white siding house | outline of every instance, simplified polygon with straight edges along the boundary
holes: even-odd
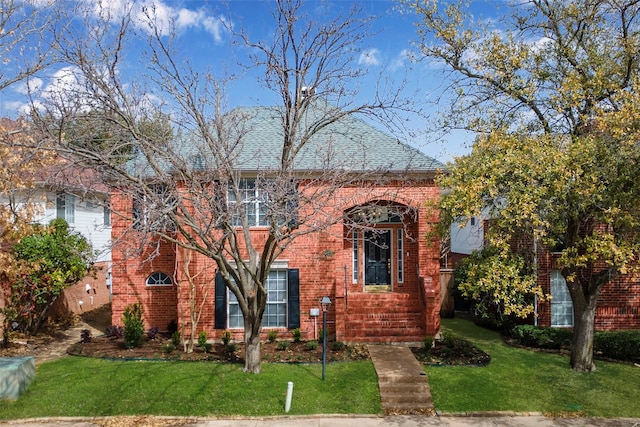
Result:
[[[482,219],[474,217],[470,219],[464,227],[460,227],[461,223],[456,223],[452,224],[450,232],[451,234],[451,253],[469,255],[474,251],[482,249],[484,242],[484,227]]]

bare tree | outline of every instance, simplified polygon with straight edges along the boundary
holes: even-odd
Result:
[[[272,264],[297,237],[324,230],[344,219],[344,208],[366,193],[374,194],[381,200],[395,189],[386,190],[375,184],[404,177],[404,170],[394,170],[391,162],[380,164],[370,160],[364,147],[361,116],[392,124],[396,113],[412,106],[400,99],[400,86],[385,93],[372,90],[370,102],[356,103],[358,82],[364,71],[358,68],[354,56],[367,37],[367,18],[361,18],[358,9],[328,22],[318,22],[305,14],[302,1],[278,0],[273,15],[277,26],[272,40],[255,41],[242,31],[235,33],[236,40],[253,53],[245,65],[257,69],[267,88],[279,94],[282,105],[270,108],[226,108],[225,88],[230,80],[192,69],[189,59],[176,47],[176,33],[160,26],[153,8],[145,9],[146,38],[141,60],[146,68],[126,82],[120,70],[129,53],[126,48],[139,33],[134,30],[133,4],[116,14],[106,10],[86,12],[88,25],[81,38],[72,32],[59,35],[60,54],[72,66],[77,84],[65,91],[64,96],[52,96],[47,111],[40,116],[50,135],[57,139],[60,153],[102,171],[123,199],[132,200],[125,210],[114,212],[128,221],[127,235],[146,245],[147,254],[159,252],[152,247],[164,241],[213,261],[227,288],[236,297],[244,320],[245,372],[260,373],[260,333],[267,300],[266,281]],[[71,139],[64,129],[81,124],[85,128],[111,128],[97,145]],[[331,129],[338,123],[354,142],[349,152],[337,150]],[[174,135],[167,137],[166,126],[148,126],[148,121],[162,111],[171,122]],[[256,135],[256,123],[276,123],[270,135]],[[261,226],[260,240],[252,234],[257,224]],[[366,222],[352,221],[352,227],[366,227]],[[408,159],[418,153],[408,149]]]
[[[0,70],[0,92],[13,84],[25,82],[36,73],[52,63],[54,59],[50,36],[54,25],[64,26],[54,1],[49,3],[44,2],[9,0],[0,0],[0,59],[2,63]]]

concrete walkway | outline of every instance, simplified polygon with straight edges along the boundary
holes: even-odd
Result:
[[[434,415],[435,411],[427,378],[422,367],[408,347],[404,346],[382,345],[368,345],[369,352],[377,373],[383,413],[386,415],[411,414]]]

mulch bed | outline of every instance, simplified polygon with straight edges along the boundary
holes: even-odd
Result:
[[[431,348],[427,349],[423,347],[417,348],[412,348],[412,351],[419,362],[424,365],[454,365],[477,366],[485,366],[489,364],[491,359],[489,355],[475,346],[471,342],[458,338],[451,342],[436,340]]]
[[[192,353],[185,352],[182,346],[172,349],[170,338],[159,333],[154,339],[145,338],[140,347],[129,349],[125,347],[123,339],[103,336],[91,338],[90,342],[73,344],[67,352],[72,355],[113,359],[156,360],[204,361],[231,362],[244,363],[244,343],[233,343],[228,346],[218,343],[213,344],[207,351],[195,345]],[[277,343],[263,342],[261,346],[262,360],[266,362],[311,363],[322,362],[322,346],[318,345],[316,349],[309,349],[305,342],[291,342],[285,350]],[[348,345],[341,349],[335,349],[332,342],[328,344],[326,360],[330,362],[336,361],[359,360],[369,359],[369,355],[365,345]]]

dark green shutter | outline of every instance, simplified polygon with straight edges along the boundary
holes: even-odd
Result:
[[[300,313],[299,290],[299,269],[287,269],[288,279],[288,329],[300,328]]]
[[[226,285],[220,273],[218,272],[215,277],[215,305],[214,328],[217,329],[226,329],[227,321],[227,292]]]

